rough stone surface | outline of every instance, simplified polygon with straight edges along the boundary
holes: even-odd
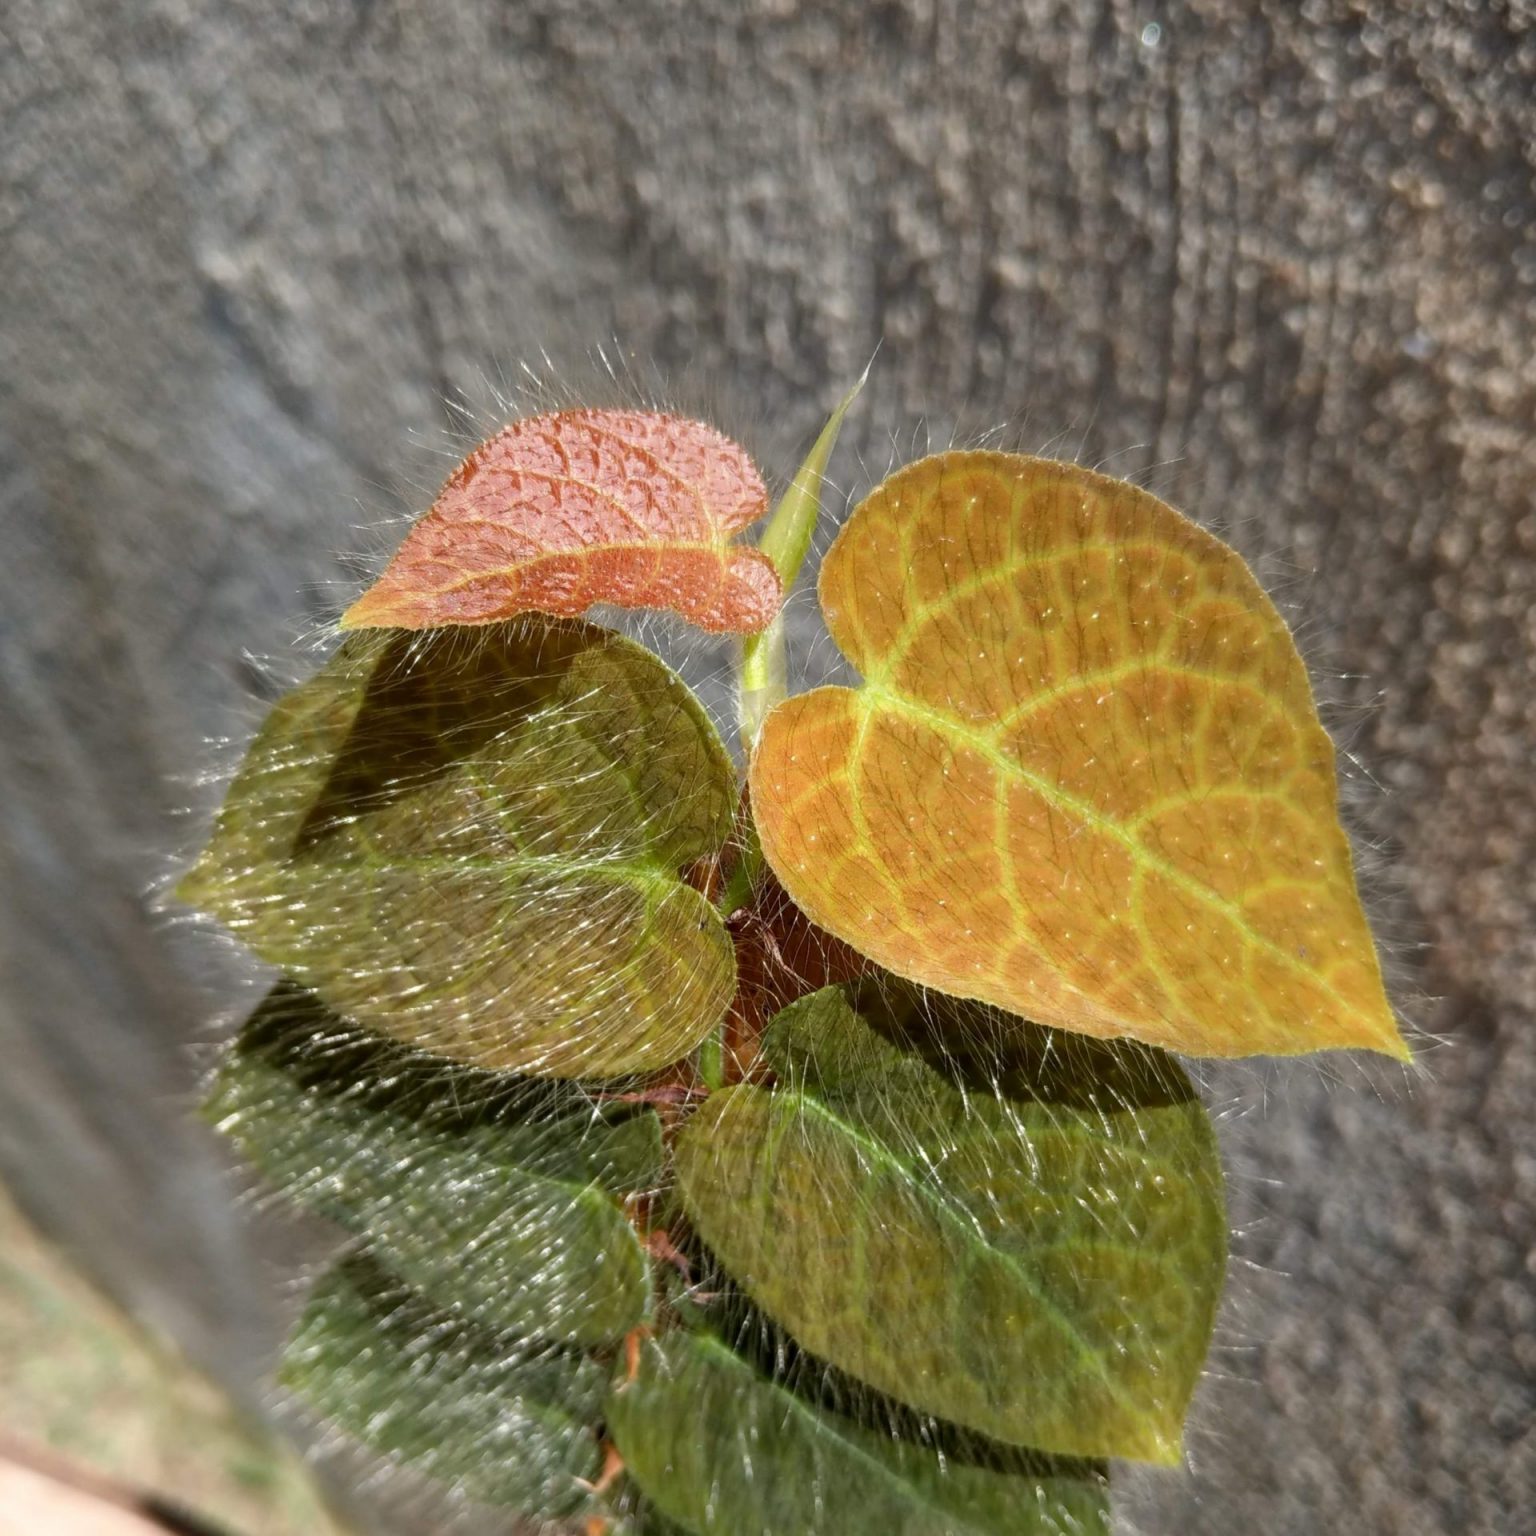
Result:
[[[167,811],[207,801],[208,736],[242,733],[252,717],[245,652],[282,653],[357,588],[340,551],[383,547],[378,521],[423,501],[439,474],[445,396],[483,403],[541,347],[565,359],[613,336],[636,373],[747,436],[777,471],[879,342],[883,350],[838,478],[857,489],[918,442],[991,427],[1146,480],[1256,554],[1300,628],[1340,729],[1402,997],[1433,1043],[1410,1081],[1336,1065],[1213,1077],[1242,1191],[1246,1258],[1183,1474],[1131,1479],[1126,1527],[1149,1532],[1498,1532],[1536,1505],[1536,1278],[1532,1265],[1536,826],[1536,16],[1526,4],[1287,0],[772,3],[485,3],[10,0],[0,21],[0,905],[0,1171],[117,1294],[249,1392],[279,1312],[275,1238],[233,1211],[218,1154],[184,1119],[210,1002],[148,899],[180,836]]]

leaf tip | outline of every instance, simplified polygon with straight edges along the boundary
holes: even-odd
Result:
[[[1399,1027],[1397,1017],[1378,970],[1373,967],[1372,977],[1366,988],[1349,999],[1354,1005],[1331,1031],[1317,1030],[1309,1032],[1313,1049],[1366,1050],[1410,1065],[1414,1060],[1413,1050]],[[1298,1045],[1298,1049],[1308,1049],[1305,1037]]]
[[[1377,1037],[1366,1045],[1366,1048],[1407,1065],[1411,1065],[1416,1061],[1413,1050],[1394,1020],[1389,1016],[1386,1029],[1378,1033]]]
[[[369,588],[344,611],[337,622],[338,630],[348,632],[369,628],[397,627],[398,619],[392,616],[387,595],[380,596],[380,582]]]

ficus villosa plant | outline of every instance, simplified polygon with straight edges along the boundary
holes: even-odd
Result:
[[[1225,1057],[1362,1047],[1404,1058],[1338,819],[1333,754],[1291,634],[1238,555],[1146,491],[1069,464],[997,452],[945,451],[899,469],[855,508],[822,562],[820,606],[856,680],[787,698],[780,607],[809,550],[824,470],[851,394],[828,424],[753,549],[737,536],[767,510],[764,484],[745,452],[707,426],[653,410],[570,410],[516,420],[465,458],[373,586],[345,614],[334,658],[272,708],[234,779],[208,845],[178,889],[283,974],[220,1063],[208,1112],[274,1183],[354,1234],[344,1257],[317,1283],[285,1357],[282,1380],[324,1420],[472,1499],[569,1531],[993,1536],[1107,1530],[1109,1459],[1175,1463],[1224,1278],[1227,1221],[1212,1123],[1174,1055]],[[647,648],[581,616],[595,604],[671,611],[705,631],[742,636],[739,696],[745,787],[700,700]]]

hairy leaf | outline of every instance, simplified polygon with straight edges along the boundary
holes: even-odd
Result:
[[[711,903],[679,878],[679,870],[720,848],[729,831],[734,795],[729,761],[694,695],[651,653],[595,626],[540,620],[490,629],[477,636],[367,634],[350,639],[325,669],[279,702],[259,732],[230,790],[210,844],[178,890],[345,1016],[427,1050],[484,1067],[563,1077],[604,1077],[660,1068],[688,1053],[724,1015],[734,988],[731,942]]]
[[[342,628],[381,626],[413,629],[494,622],[532,611],[575,617],[595,603],[675,611],[706,631],[747,633],[762,629],[778,611],[782,589],[771,558],[730,540],[766,510],[765,485],[744,449],[704,424],[656,412],[581,409],[517,420],[483,443],[454,472],[425,516],[413,527],[381,577],[343,617]]]
[[[595,1430],[606,1389],[606,1370],[585,1356],[473,1327],[427,1305],[366,1257],[354,1257],[333,1267],[317,1285],[283,1359],[280,1380],[315,1411],[373,1449],[443,1482],[471,1498],[547,1521],[573,1517],[592,1511],[595,1502],[587,1485],[597,1477],[602,1458]]]
[[[808,555],[821,509],[821,488],[845,416],[867,380],[867,368],[832,412],[763,531],[759,546],[774,566],[784,590],[791,589]],[[786,644],[781,610],[763,632],[749,637],[743,644],[739,681],[739,717],[743,749],[749,753],[766,711],[786,694]]]
[[[579,1344],[613,1342],[651,1317],[650,1264],[616,1196],[656,1186],[662,1158],[659,1120],[650,1110],[618,1120],[599,1117],[571,1091],[529,1084],[519,1093],[499,1077],[445,1064],[349,1026],[306,991],[283,981],[248,1020],[222,1062],[205,1112],[272,1181],[291,1197],[366,1236],[370,1248],[395,1275],[439,1305],[456,1308],[489,1327]]]
[[[700,1536],[845,1536],[852,1532],[878,1532],[882,1536],[1060,1536],[1107,1532],[1106,1484],[1101,1469],[1012,1452],[983,1460],[941,1455],[936,1449],[896,1438],[814,1405],[763,1376],[712,1334],[677,1332],[643,1350],[638,1378],[619,1387],[608,1402],[608,1427],[632,1477],[663,1511]]]
[[[998,453],[949,452],[896,473],[862,503],[825,557],[819,595],[834,639],[864,677],[859,687],[824,687],[782,703],[763,724],[750,789],[765,854],[794,899],[817,922],[898,974],[959,996],[981,999],[1049,1024],[1108,1038],[1127,1036],[1198,1055],[1227,1056],[1360,1046],[1407,1057],[1386,998],[1337,811],[1333,747],[1317,716],[1304,666],[1286,627],[1237,554],[1143,490],[1069,465]]]
[[[591,1526],[593,1532],[601,1531],[601,1536],[693,1536],[688,1530],[670,1519],[652,1503],[646,1502],[643,1506],[628,1514],[620,1515],[611,1520],[606,1526]]]
[[[1110,1045],[1042,1029],[971,1004],[936,998],[926,1019],[912,996],[864,984],[820,991],[785,1010],[768,1029],[762,1048],[782,1079],[774,1090],[743,1084],[711,1096],[684,1128],[677,1149],[678,1186],[697,1231],[750,1296],[806,1349],[900,1400],[1000,1440],[1066,1455],[1176,1461],[1184,1415],[1208,1345],[1226,1257],[1220,1164],[1210,1123],[1181,1070],[1164,1054],[1130,1043]]]

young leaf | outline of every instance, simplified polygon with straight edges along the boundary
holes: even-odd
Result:
[[[452,1307],[488,1327],[587,1346],[616,1340],[652,1316],[649,1262],[616,1196],[656,1185],[662,1158],[659,1120],[650,1110],[613,1122],[545,1084],[510,1091],[504,1079],[444,1064],[349,1026],[303,989],[281,981],[248,1020],[221,1064],[205,1113],[288,1196],[367,1237],[370,1249],[391,1272],[439,1306]]]
[[[681,681],[649,652],[595,626],[544,621],[493,628],[476,637],[369,634],[351,638],[327,667],[277,704],[249,750],[205,850],[177,894],[216,915],[261,956],[313,990],[342,1015],[419,1047],[482,1067],[561,1077],[603,1077],[659,1069],[688,1053],[724,1015],[735,985],[732,946],[713,905],[679,878],[679,870],[719,849],[729,832],[734,799],[731,766],[703,710]]]
[[[843,420],[868,378],[867,368],[833,410],[762,533],[759,548],[773,563],[784,592],[790,592],[808,555],[821,510],[821,490]],[[786,641],[781,610],[763,632],[748,637],[743,644],[739,683],[739,721],[743,749],[749,753],[767,710],[784,698],[787,685]]]
[[[489,623],[533,611],[575,617],[595,603],[674,611],[707,631],[738,633],[759,631],[774,617],[781,600],[780,582],[769,557],[730,541],[766,511],[766,489],[746,451],[703,423],[654,412],[580,409],[517,420],[480,445],[454,472],[425,516],[415,524],[378,581],[342,616],[342,628],[381,626],[413,629]]]
[[[845,1536],[851,1532],[878,1532],[882,1536],[1075,1536],[1108,1531],[1105,1477],[1099,1468],[1014,1453],[993,1465],[947,1457],[817,1407],[760,1374],[712,1334],[677,1331],[643,1349],[638,1379],[618,1386],[608,1401],[607,1425],[633,1479],[663,1511],[699,1536]]]
[[[482,1502],[511,1508],[533,1518],[550,1521],[575,1517],[595,1508],[589,1485],[598,1475],[602,1459],[596,1430],[608,1375],[596,1362],[580,1355],[476,1328],[430,1307],[364,1255],[343,1261],[321,1277],[284,1355],[279,1379],[314,1411],[373,1449]]]
[[[1406,1058],[1384,990],[1338,815],[1333,749],[1316,713],[1305,669],[1284,623],[1237,554],[1145,491],[1069,465],[998,453],[946,452],[896,473],[859,506],[824,560],[819,593],[835,641],[865,678],[857,688],[824,687],[786,701],[767,717],[751,767],[751,794],[765,856],[810,918],[903,977],[1072,1030],[1217,1057],[1363,1046]]]
[[[949,999],[936,999],[928,1035],[911,996],[886,996],[869,983],[820,991],[785,1010],[768,1029],[762,1048],[783,1079],[773,1091],[743,1084],[712,1095],[683,1128],[676,1151],[679,1189],[696,1230],[754,1301],[809,1351],[897,1399],[1000,1440],[1070,1456],[1178,1460],[1182,1421],[1208,1345],[1226,1257],[1220,1164],[1210,1123],[1181,1070],[1161,1052],[1064,1036]]]

